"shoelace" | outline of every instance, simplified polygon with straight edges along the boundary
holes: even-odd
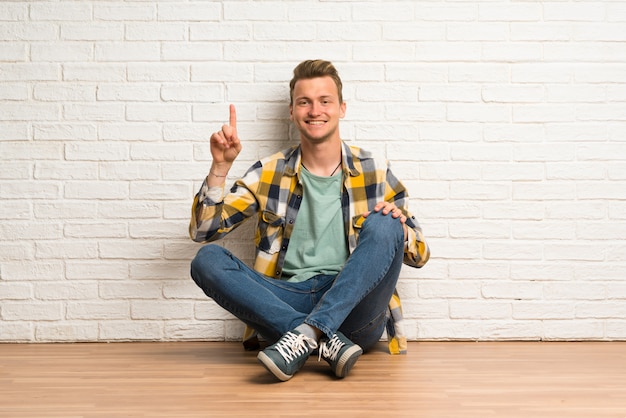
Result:
[[[285,360],[288,363],[295,360],[299,356],[309,352],[309,348],[313,349],[317,347],[315,341],[307,337],[303,334],[296,335],[296,334],[289,332],[276,344],[275,348]]]
[[[322,357],[330,359],[331,361],[335,361],[338,354],[341,349],[345,344],[341,340],[335,336],[322,344],[319,350],[318,362]]]

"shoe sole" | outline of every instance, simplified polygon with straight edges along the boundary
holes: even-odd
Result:
[[[348,374],[363,352],[360,346],[354,345],[344,352],[341,357],[337,363],[337,366],[334,371],[335,375],[340,378],[343,378],[348,375]]]
[[[257,358],[262,365],[279,380],[284,382],[292,378],[294,375],[289,375],[282,372],[271,359],[271,358],[261,351],[258,355]]]

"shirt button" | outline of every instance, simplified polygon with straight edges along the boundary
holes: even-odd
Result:
[[[290,219],[289,222],[289,224],[293,224],[294,223],[293,219]]]

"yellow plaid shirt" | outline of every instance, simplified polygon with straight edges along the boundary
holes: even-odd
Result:
[[[257,221],[255,236],[256,254],[253,268],[261,274],[278,279],[282,277],[282,268],[302,197],[303,189],[300,181],[301,157],[299,145],[257,161],[220,201],[213,200],[216,190],[208,187],[205,181],[194,199],[189,230],[191,238],[198,242],[210,242],[221,238],[253,216]],[[405,246],[404,263],[413,267],[421,267],[428,261],[430,253],[417,220],[408,210],[408,195],[404,186],[392,173],[386,161],[376,158],[370,152],[344,143],[342,145],[342,165],[343,177],[342,202],[345,231],[350,253],[356,248],[360,227],[364,220],[363,213],[370,211],[380,201],[393,202],[407,218],[408,241]],[[390,302],[390,320],[387,327],[390,351],[395,354],[406,352],[406,337],[402,328],[402,314],[399,295],[396,293]],[[244,337],[244,344],[253,336],[249,329]]]

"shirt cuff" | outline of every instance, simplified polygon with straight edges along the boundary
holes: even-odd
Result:
[[[211,202],[215,204],[222,202],[224,197],[224,189],[225,185],[209,187],[206,183],[202,185],[201,194],[201,201],[209,200]]]

